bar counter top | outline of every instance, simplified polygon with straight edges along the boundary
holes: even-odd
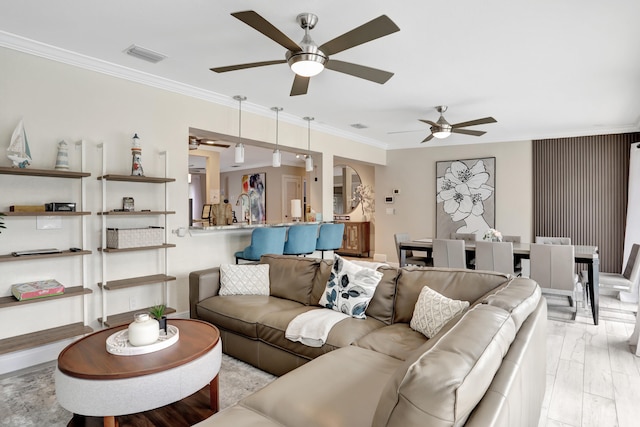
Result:
[[[189,232],[192,234],[207,234],[218,231],[235,230],[252,229],[262,227],[276,227],[302,225],[326,223],[331,221],[324,221],[304,222],[300,221],[298,222],[290,222],[258,223],[250,224],[247,222],[240,222],[229,225],[201,226],[193,226],[189,227]]]

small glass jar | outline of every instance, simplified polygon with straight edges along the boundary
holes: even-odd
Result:
[[[134,315],[134,322],[131,323],[128,328],[128,335],[130,344],[134,346],[143,346],[155,343],[159,337],[159,326],[158,321],[150,317],[149,313],[138,313]]]

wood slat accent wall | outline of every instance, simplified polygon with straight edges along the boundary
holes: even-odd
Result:
[[[623,260],[624,235],[626,220],[629,158],[630,144],[640,142],[640,133],[621,134],[540,140],[533,140],[533,236],[570,236],[574,245],[598,245],[600,254],[600,272],[620,272]]]

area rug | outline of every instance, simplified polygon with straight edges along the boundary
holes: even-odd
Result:
[[[44,426],[59,427],[67,426],[72,417],[71,413],[58,405],[55,395],[54,373],[55,367],[55,362],[51,362],[35,370],[30,370],[0,380],[0,426],[23,427],[40,427]],[[260,389],[275,379],[273,375],[269,374],[231,357],[223,354],[219,383],[220,408],[223,409],[234,404],[244,397]]]

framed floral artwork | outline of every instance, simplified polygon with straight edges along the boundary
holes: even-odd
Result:
[[[436,238],[452,238],[454,233],[475,233],[477,240],[481,240],[488,230],[495,227],[495,157],[436,162]]]

